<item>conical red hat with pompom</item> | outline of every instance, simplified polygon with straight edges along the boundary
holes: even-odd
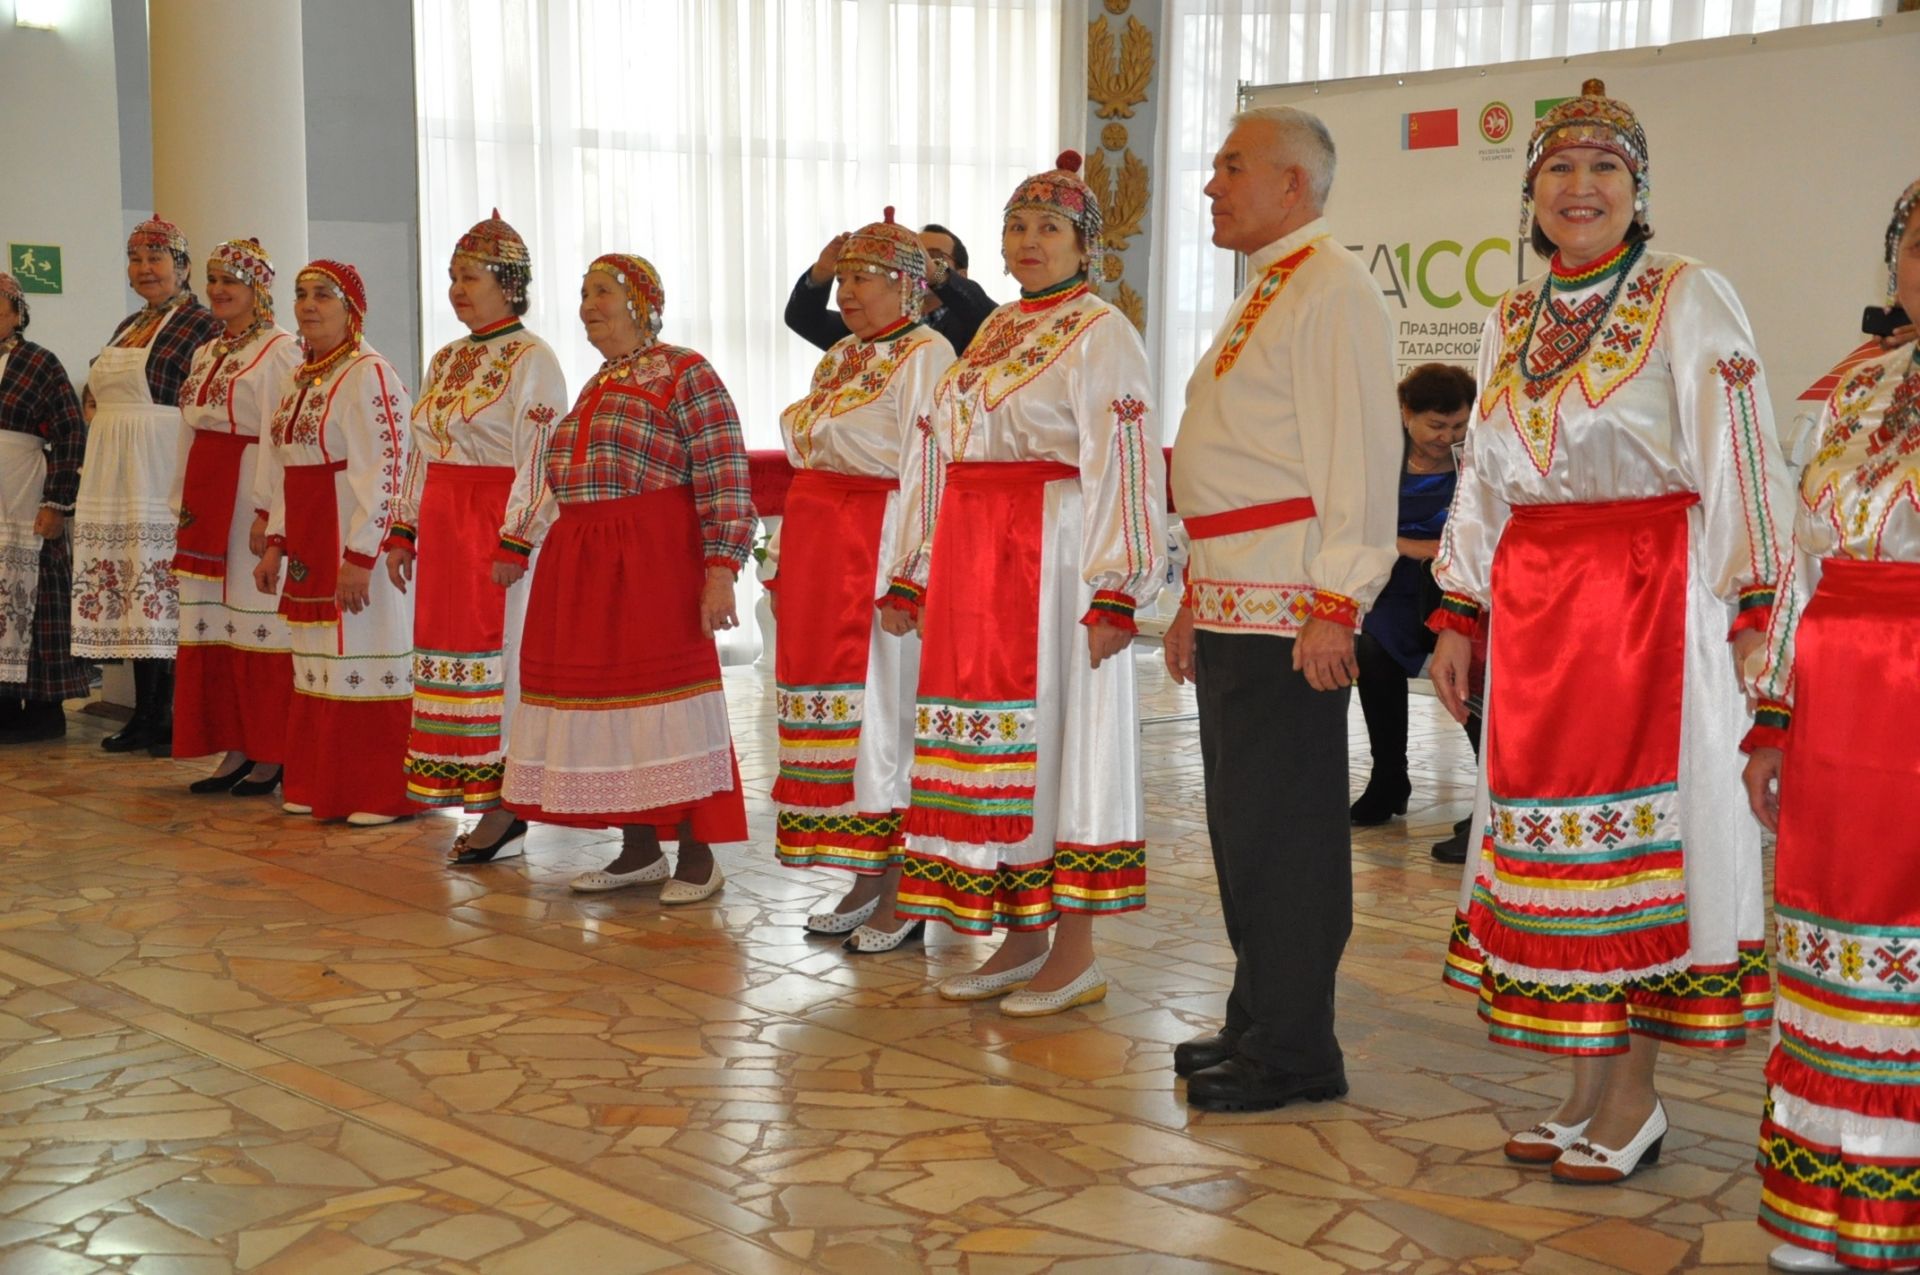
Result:
[[[925,281],[928,259],[916,233],[894,221],[895,209],[887,205],[882,221],[869,224],[848,235],[836,260],[836,269],[850,268],[893,278],[905,277]]]
[[[1003,209],[1007,214],[1023,208],[1056,213],[1078,227],[1090,246],[1098,241],[1104,224],[1095,192],[1078,176],[1083,161],[1078,151],[1066,150],[1058,156],[1055,168],[1026,179],[1018,185]]]

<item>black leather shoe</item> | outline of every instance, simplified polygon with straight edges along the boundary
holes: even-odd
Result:
[[[243,778],[234,783],[229,790],[229,794],[238,797],[246,797],[270,794],[280,785],[284,772],[282,767],[276,765],[270,777],[259,780]],[[242,775],[248,772],[243,768]]]
[[[1360,798],[1350,807],[1350,822],[1357,826],[1376,826],[1388,823],[1395,815],[1404,815],[1407,809],[1411,791],[1410,780],[1404,775],[1392,777],[1384,776],[1376,771]]]
[[[1323,1101],[1345,1096],[1349,1088],[1342,1068],[1314,1075],[1300,1075],[1268,1067],[1241,1054],[1190,1076],[1186,1097],[1190,1105],[1207,1111],[1257,1111],[1281,1107],[1294,1100]]]
[[[209,794],[227,792],[243,780],[252,767],[253,763],[243,758],[238,766],[226,773],[210,775],[188,784],[188,792],[195,794]]]
[[[1471,836],[1472,816],[1470,815],[1455,824],[1453,834],[1447,839],[1432,845],[1430,855],[1436,861],[1449,864],[1465,864]]]
[[[498,858],[511,857],[520,853],[523,847],[511,845],[524,837],[528,830],[528,823],[516,817],[496,840],[486,846],[477,846],[472,843],[470,833],[460,833],[449,853],[449,863],[453,866],[471,866],[489,863]]]
[[[1224,1062],[1233,1057],[1237,1051],[1238,1034],[1224,1031],[1200,1036],[1176,1045],[1174,1051],[1174,1068],[1177,1075],[1188,1076]]]
[[[0,744],[14,744],[45,741],[64,737],[67,732],[67,723],[62,703],[50,701],[31,701],[14,717],[12,725],[0,733]]]
[[[146,749],[155,739],[151,722],[145,717],[136,715],[119,731],[101,740],[101,748],[108,753],[127,753]]]

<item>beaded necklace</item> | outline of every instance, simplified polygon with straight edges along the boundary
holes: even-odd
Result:
[[[269,326],[270,320],[266,317],[257,317],[243,330],[237,334],[231,334],[224,332],[212,342],[215,366],[236,352]]]
[[[147,305],[137,312],[134,319],[122,333],[115,343],[119,348],[143,348],[150,344],[172,310],[185,303],[190,294],[184,287],[158,306]]]
[[[653,348],[653,342],[643,342],[640,346],[624,355],[606,361],[595,377],[595,385],[603,385],[624,375],[638,358]]]
[[[343,342],[328,353],[316,360],[310,356],[295,373],[296,382],[316,387],[334,370],[360,349],[360,341],[355,337]]]
[[[1520,372],[1526,381],[1534,383],[1555,381],[1580,362],[1601,329],[1644,250],[1644,241],[1629,245],[1623,244],[1608,254],[1576,272],[1562,273],[1557,264],[1553,266],[1535,301],[1521,346]],[[1551,366],[1536,371],[1527,355],[1531,353],[1540,319],[1554,291],[1570,291],[1590,286],[1613,275],[1613,284],[1598,307],[1583,307],[1583,314],[1561,316],[1556,306],[1556,317],[1571,317],[1568,328],[1580,323],[1585,329],[1574,344],[1563,346],[1555,351],[1558,356]]]

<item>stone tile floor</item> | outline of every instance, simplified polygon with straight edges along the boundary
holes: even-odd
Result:
[[[1662,1062],[1672,1129],[1662,1164],[1620,1189],[1559,1187],[1499,1156],[1504,1127],[1532,1122],[1561,1084],[1554,1061],[1488,1045],[1467,1001],[1437,979],[1458,874],[1425,854],[1470,799],[1470,755],[1431,699],[1414,698],[1415,807],[1406,821],[1355,834],[1356,926],[1339,995],[1352,1092],[1344,1102],[1249,1116],[1191,1114],[1171,1073],[1171,1045],[1213,1024],[1229,969],[1204,837],[1191,701],[1143,651],[1150,824],[1150,910],[1103,924],[1098,939],[1113,989],[1104,1004],[1034,1023],[939,1001],[929,980],[977,962],[985,945],[948,934],[883,957],[850,958],[798,925],[838,889],[838,877],[778,869],[768,850],[774,736],[763,674],[727,670],[755,843],[722,848],[728,884],[712,903],[667,911],[645,891],[575,898],[567,877],[608,857],[610,836],[537,827],[525,858],[457,874],[440,866],[454,823],[437,816],[368,831],[286,817],[271,800],[187,795],[205,764],[113,759],[98,750],[102,719],[77,714],[65,745],[0,753],[0,1275],[127,1271],[142,1275],[356,1275],[391,1270],[527,1275],[616,1275],[648,1271],[1071,1273],[1593,1272],[1760,1271],[1769,1245],[1753,1222],[1762,1049]],[[1354,708],[1355,790],[1365,777],[1364,732]]]

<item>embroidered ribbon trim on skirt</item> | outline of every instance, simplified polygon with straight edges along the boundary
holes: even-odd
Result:
[[[1782,770],[1776,874],[1779,1036],[1767,1064],[1770,1097],[1760,1143],[1761,1225],[1790,1242],[1834,1254],[1849,1265],[1870,1269],[1920,1262],[1920,828],[1912,821],[1911,794],[1920,788],[1920,749],[1912,734],[1920,700],[1920,564],[1828,560],[1795,636],[1795,710]]]
[[[802,469],[795,475],[786,500],[779,571],[781,639],[775,650],[780,769],[771,795],[778,806],[775,853],[788,866],[829,865],[876,873],[899,856],[902,811],[857,809],[854,779],[864,729],[875,614],[869,603],[878,579],[880,544],[888,500],[898,480]]]
[[[195,429],[187,458],[173,567],[177,575],[220,581],[226,577],[230,529],[236,506],[241,467],[249,447],[260,441],[252,436]]]
[[[417,532],[415,636],[412,713],[406,768],[408,795],[416,804],[480,812],[499,806],[504,768],[501,733],[505,694],[504,642],[507,594],[491,580],[492,561],[515,473],[510,467],[434,463],[427,466]]]
[[[907,833],[975,844],[1016,844],[1031,835],[1037,763],[1036,714],[1040,570],[1046,483],[1078,476],[1076,468],[1054,461],[990,463],[962,462],[949,466],[935,534],[923,627],[925,636],[915,719],[915,750]]]
[[[1449,960],[1449,982],[1468,986],[1476,973],[1483,1017],[1498,1042],[1556,1052],[1603,1054],[1625,1050],[1629,1030],[1692,1045],[1732,1045],[1744,1041],[1750,1015],[1765,1015],[1765,958],[1758,945],[1743,945],[1735,963],[1691,966],[1684,858],[1679,819],[1680,735],[1687,625],[1689,513],[1698,496],[1681,493],[1640,501],[1514,507],[1493,568],[1493,668],[1487,760],[1491,808],[1479,873]],[[1598,659],[1568,634],[1620,633],[1620,643]]]
[[[343,548],[339,526],[335,476],[346,469],[346,460],[326,464],[289,466],[284,470],[285,518],[285,577],[278,611],[292,625],[337,625],[340,615],[336,594]]]

